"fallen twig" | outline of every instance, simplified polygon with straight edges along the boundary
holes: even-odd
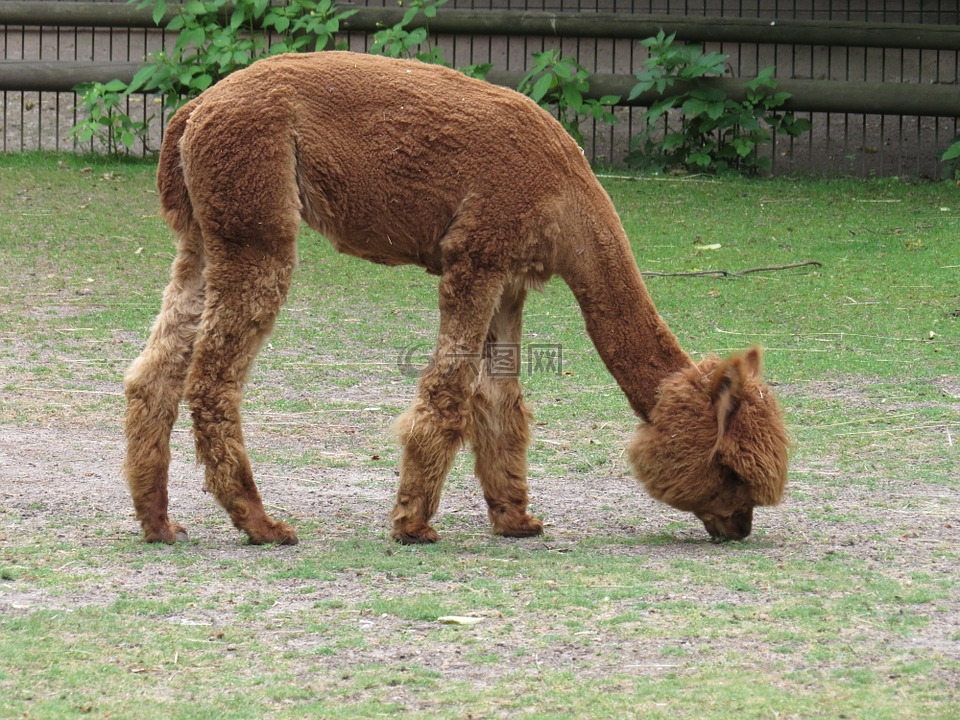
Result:
[[[713,276],[738,277],[751,273],[770,271],[779,271],[796,268],[810,266],[815,266],[819,267],[823,264],[818,261],[807,261],[803,262],[782,265],[753,267],[737,272],[722,269],[712,270],[667,273],[651,271],[643,271],[641,274],[648,277],[680,277]]]

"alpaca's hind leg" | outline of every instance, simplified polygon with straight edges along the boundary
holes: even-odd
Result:
[[[198,227],[191,225],[180,236],[178,253],[173,265],[171,280],[164,294],[162,309],[154,325],[144,351],[127,371],[124,384],[127,401],[125,420],[127,451],[123,470],[146,541],[172,543],[187,536],[184,528],[170,521],[168,515],[168,471],[170,459],[170,433],[177,416],[204,299],[203,260]]]
[[[264,510],[244,445],[240,414],[242,389],[257,352],[270,332],[287,292],[295,262],[296,223],[283,237],[283,241],[243,246],[209,239],[206,277],[206,303],[185,393],[192,411],[198,460],[205,465],[205,487],[227,511],[236,527],[247,534],[252,544],[295,544],[298,536],[288,524],[273,520]]]
[[[491,323],[484,351],[483,365],[472,403],[471,439],[475,456],[475,471],[483,489],[494,534],[516,537],[528,537],[543,533],[542,522],[528,514],[527,469],[526,457],[531,416],[523,400],[519,376],[521,362],[520,349],[522,312],[525,292],[521,283],[506,290]]]
[[[420,378],[417,397],[412,408],[398,420],[397,429],[402,448],[399,485],[396,503],[391,514],[393,525],[392,538],[403,543],[428,543],[437,541],[438,535],[428,522],[437,511],[443,484],[457,451],[468,435],[470,397],[477,374],[487,327],[503,285],[503,277],[476,267],[469,257],[447,266],[440,284],[440,303],[441,327],[438,343],[430,364]]]

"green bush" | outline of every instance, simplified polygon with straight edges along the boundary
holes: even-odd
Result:
[[[133,146],[138,138],[145,138],[148,122],[132,120],[122,109],[124,101],[129,94],[126,83],[119,80],[113,80],[107,83],[92,83],[83,87],[78,108],[85,117],[71,129],[71,135],[81,142],[87,142],[95,138],[112,154],[119,152],[122,147],[129,148]]]
[[[534,66],[521,82],[518,89],[545,108],[555,108],[560,122],[579,144],[583,146],[583,137],[579,128],[584,119],[591,118],[612,124],[618,120],[609,108],[619,102],[619,96],[605,96],[599,99],[588,99],[583,96],[589,91],[589,74],[575,59],[562,57],[557,49],[533,54]]]
[[[714,51],[704,54],[700,46],[674,43],[675,35],[666,36],[661,30],[657,36],[641,42],[651,53],[644,68],[636,74],[638,80],[629,97],[633,99],[652,88],[662,94],[680,83],[682,88],[655,101],[639,119],[644,128],[632,138],[627,161],[631,166],[662,170],[677,167],[687,170],[714,172],[733,170],[746,174],[754,174],[770,167],[770,160],[758,154],[759,147],[770,140],[773,129],[795,136],[811,129],[810,121],[795,118],[790,112],[777,112],[791,95],[777,90],[773,67],[764,68],[756,78],[745,84],[746,99],[738,103],[721,90],[701,82],[706,78],[724,76],[728,57]],[[671,129],[667,119],[671,110],[680,116],[680,129]]]
[[[79,111],[85,116],[71,131],[79,142],[97,141],[111,153],[132,148],[139,139],[147,147],[146,136],[151,118],[134,122],[121,108],[132,93],[160,95],[164,112],[170,112],[233,72],[267,56],[282,53],[320,50],[331,45],[342,21],[357,10],[340,10],[333,0],[290,0],[279,6],[267,0],[187,0],[165,28],[179,33],[172,49],[152,55],[129,84],[117,80],[80,87]],[[810,128],[810,123],[778,110],[790,95],[777,91],[772,68],[765,68],[757,78],[746,84],[747,100],[735,103],[722,91],[698,83],[705,78],[724,75],[727,57],[716,52],[704,54],[699,46],[676,43],[663,33],[641,42],[651,54],[630,97],[654,88],[662,94],[682,82],[685,89],[655,102],[642,116],[643,129],[631,141],[628,164],[657,169],[678,166],[687,170],[756,172],[769,166],[769,160],[758,155],[758,147],[770,139],[772,129],[796,136]],[[564,127],[582,146],[581,123],[587,119],[613,124],[617,119],[611,109],[620,97],[587,98],[590,74],[576,60],[553,50],[533,54],[534,64],[518,88],[540,104],[553,110]],[[447,0],[413,0],[399,23],[373,33],[371,52],[391,57],[406,57],[449,66],[439,45],[430,45],[428,27],[409,28],[419,14],[430,20]],[[152,5],[154,22],[159,23],[168,11],[168,0],[128,0],[142,8]],[[658,125],[673,110],[681,116],[681,129],[658,132]],[[461,69],[468,75],[483,77],[491,65],[477,65]]]
[[[440,45],[429,45],[429,29],[426,23],[418,28],[410,29],[409,26],[418,14],[423,14],[427,20],[436,16],[438,7],[446,4],[447,0],[413,0],[400,22],[380,30],[372,35],[373,43],[369,49],[370,53],[395,58],[405,58],[416,59],[426,63],[450,66]],[[483,78],[492,67],[490,64],[478,64],[460,68],[460,71],[472,77]]]
[[[149,93],[161,96],[165,110],[172,111],[224,77],[268,55],[322,49],[331,43],[341,20],[354,14],[355,10],[338,11],[333,0],[289,0],[285,5],[272,5],[269,0],[191,0],[179,6],[178,14],[167,24],[166,29],[179,32],[172,51],[155,53],[128,84],[119,81],[80,87],[80,107],[88,117],[73,128],[73,135],[80,141],[98,140],[112,153],[121,147],[131,148],[138,139],[145,142],[147,122],[135,123],[118,109],[125,98],[134,93]],[[142,8],[153,4],[153,20],[159,23],[167,11],[167,0],[129,0]],[[270,33],[279,39],[270,44]]]
[[[428,63],[449,66],[443,54],[442,49],[437,46],[423,48],[429,41],[429,31],[426,25],[411,30],[408,26],[421,13],[428,19],[436,16],[437,9],[448,1],[446,0],[414,0],[406,11],[401,21],[395,25],[381,29],[372,35],[373,43],[369,49],[370,53],[395,58],[412,58]]]

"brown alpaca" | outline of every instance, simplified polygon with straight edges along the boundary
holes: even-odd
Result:
[[[637,474],[654,497],[698,515],[713,536],[740,539],[750,532],[753,505],[779,502],[786,482],[786,437],[777,405],[760,379],[757,350],[722,362],[712,358],[694,365],[656,311],[646,291],[616,211],[575,143],[549,114],[523,96],[436,66],[348,53],[330,52],[272,57],[234,74],[183,107],[169,122],[157,172],[163,215],[177,236],[178,250],[160,312],[145,350],[126,374],[126,476],[146,541],[176,542],[186,532],[166,514],[170,432],[182,397],[189,401],[205,484],[252,543],[296,543],[293,528],[266,515],[245,453],[239,407],[247,374],[284,301],[296,261],[296,235],[303,219],[342,252],[388,265],[414,263],[439,276],[440,332],[431,362],[420,378],[416,401],[398,422],[402,453],[392,536],[403,543],[434,542],[439,536],[428,523],[437,509],[443,482],[461,445],[471,443],[494,534],[536,536],[544,526],[527,512],[526,452],[530,419],[517,378],[490,373],[490,359],[472,363],[495,343],[519,343],[525,293],[559,274],[579,301],[592,341],[643,423],[629,453]]]

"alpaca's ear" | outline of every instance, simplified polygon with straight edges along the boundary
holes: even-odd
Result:
[[[740,402],[740,395],[744,384],[749,374],[759,373],[759,352],[754,352],[755,348],[744,355],[736,355],[718,365],[711,381],[710,395],[717,421],[717,448],[724,435],[728,421],[736,411]],[[753,354],[752,360],[747,358]]]
[[[754,346],[744,353],[742,357],[744,362],[746,372],[749,377],[759,378],[761,374],[761,368],[762,352],[760,347]]]

